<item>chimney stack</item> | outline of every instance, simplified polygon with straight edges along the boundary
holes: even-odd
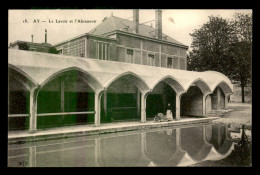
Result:
[[[161,39],[162,39],[162,10],[157,9],[155,12],[155,27],[156,29],[155,34],[156,38]]]
[[[133,12],[133,28],[135,33],[139,33],[139,10],[138,9],[134,9]]]
[[[45,28],[45,43],[47,43],[47,30]]]
[[[33,44],[33,35],[31,35],[32,41],[31,41]]]

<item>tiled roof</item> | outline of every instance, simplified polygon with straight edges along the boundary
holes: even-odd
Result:
[[[92,34],[101,35],[105,35],[110,32],[114,31],[119,30],[130,33],[135,34],[134,32],[133,25],[133,21],[128,20],[113,16],[111,16],[105,20],[100,24],[96,27],[92,29],[89,33]],[[150,26],[142,24],[139,24],[139,32],[138,34],[142,36],[149,37],[155,39],[155,31],[156,29]],[[163,41],[167,41],[172,43],[185,46],[185,45],[178,41],[165,34],[162,34],[162,39]]]

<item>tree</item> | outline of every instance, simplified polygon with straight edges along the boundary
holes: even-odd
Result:
[[[229,54],[228,51],[228,47],[231,42],[231,38],[228,36],[232,33],[232,29],[230,26],[228,21],[222,18],[210,16],[209,18],[209,22],[203,25],[200,29],[196,29],[191,35],[193,39],[191,46],[193,51],[190,53],[190,57],[188,61],[188,70],[204,71],[209,70],[213,70],[221,72],[225,74],[225,75],[230,74],[226,71],[228,70],[226,62]]]
[[[242,100],[243,104],[245,102],[244,95],[244,89],[248,84],[248,83],[251,79],[252,71],[251,73],[252,67],[252,15],[236,13],[233,21],[231,21],[231,25],[234,31],[234,40],[231,46],[230,50],[232,55],[232,59],[234,59],[234,68],[231,75],[231,79],[235,80],[240,81]]]
[[[23,50],[29,50],[29,47],[27,43],[21,42],[23,43],[18,43],[18,49]]]
[[[54,47],[50,47],[48,51],[48,53],[57,54],[60,52],[58,51],[56,51],[58,50]]]
[[[231,21],[218,17],[209,16],[209,21],[200,28],[195,30],[191,35],[193,39],[191,46],[192,50],[187,58],[188,63],[187,68],[188,70],[203,71],[212,70],[220,72],[224,74],[233,80],[241,81],[242,98],[242,102],[244,102],[244,88],[246,85],[251,74],[251,57],[252,35],[252,20],[249,15],[235,14],[235,19]]]

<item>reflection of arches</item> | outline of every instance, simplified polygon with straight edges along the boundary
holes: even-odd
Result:
[[[136,166],[136,164],[141,158],[141,142],[140,135],[135,134],[135,135],[120,136],[107,138],[102,138],[100,141],[100,166],[112,166],[110,167],[118,166],[123,167],[128,166],[126,167]]]
[[[203,126],[199,127],[183,128],[181,130],[181,146],[184,151],[196,162],[201,161],[206,158],[211,148],[211,146],[205,143],[204,139]]]
[[[169,162],[169,161],[177,151],[176,136],[176,130],[172,129],[169,129],[164,131],[158,132],[152,132],[146,133],[146,143],[144,151],[147,158],[153,162],[157,165],[162,166],[166,166],[170,164],[172,162]]]
[[[192,162],[194,162],[187,154],[186,152],[179,147],[177,147],[177,149],[175,153],[167,163],[171,166],[183,166],[188,165]]]
[[[206,125],[205,127],[204,125],[205,135],[205,140],[208,144],[210,140],[211,140],[212,136],[212,125]]]
[[[210,159],[219,160],[226,157],[231,153],[234,148],[234,143],[233,141],[228,135],[227,125],[211,125],[209,126],[204,126],[205,132],[205,134],[204,139],[207,144],[212,146],[212,148],[209,154],[207,159],[209,159],[209,157],[213,157]]]

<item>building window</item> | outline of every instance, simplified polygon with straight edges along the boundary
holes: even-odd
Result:
[[[154,54],[148,54],[147,65],[154,66],[154,61],[155,63],[154,58]]]
[[[80,57],[85,57],[85,40],[77,40],[66,44],[63,48],[64,50],[62,51],[64,55],[68,55]]]
[[[58,54],[62,54],[61,55],[63,54],[63,50],[61,49],[62,50],[58,50]]]
[[[67,42],[66,46],[65,44],[63,48],[64,48],[63,54],[66,55],[70,55],[70,48]]]
[[[97,58],[103,60],[108,60],[108,45],[107,43],[97,42],[97,46],[96,44],[97,50]]]
[[[126,54],[126,62],[129,63],[133,63],[133,50],[131,49],[127,49]]]
[[[168,57],[167,60],[167,68],[173,68],[173,58]]]

